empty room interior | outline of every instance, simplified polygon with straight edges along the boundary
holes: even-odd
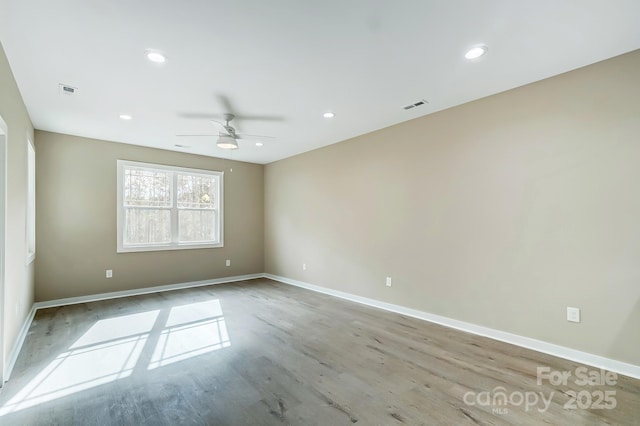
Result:
[[[287,425],[640,424],[640,3],[635,0],[513,2],[508,0],[264,2],[259,0],[171,2],[0,0],[0,425]]]

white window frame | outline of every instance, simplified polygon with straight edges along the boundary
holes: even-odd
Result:
[[[27,255],[26,259],[27,265],[31,263],[35,260],[36,252],[36,170],[36,156],[35,147],[30,138],[27,138],[27,196],[25,233],[26,237],[26,243]]]
[[[180,167],[123,160],[117,160],[117,253],[195,249],[224,247],[224,212],[223,182],[224,172]],[[171,225],[171,242],[162,244],[146,244],[124,245],[125,210],[123,194],[124,190],[124,172],[126,167],[132,167],[153,170],[160,170],[170,172],[172,188]],[[177,183],[176,174],[181,172],[196,175],[215,176],[218,183],[218,191],[216,199],[216,227],[219,238],[216,243],[208,242],[178,242],[178,211],[180,210],[177,206]]]

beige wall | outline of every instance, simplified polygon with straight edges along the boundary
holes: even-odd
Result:
[[[15,345],[18,334],[31,308],[34,298],[33,262],[27,265],[26,227],[27,179],[27,138],[33,139],[33,128],[3,49],[0,44],[0,114],[9,129],[6,139],[7,150],[6,215],[6,244],[3,250],[6,254],[4,300],[4,334],[3,357],[5,361]]]
[[[457,319],[640,365],[640,134],[640,50],[601,63],[346,141],[338,144],[270,164],[265,169],[265,268],[269,273]],[[581,324],[566,322],[566,306],[582,308]],[[393,277],[393,288],[385,287],[385,276]]]
[[[116,291],[263,272],[263,165],[258,165],[90,139],[40,131],[36,131],[37,169],[37,251],[35,285],[35,296],[38,301]],[[121,159],[204,169],[224,171],[224,248],[116,254],[116,159]],[[105,269],[113,269],[113,278],[105,279]],[[225,267],[225,259],[231,259],[231,267]]]

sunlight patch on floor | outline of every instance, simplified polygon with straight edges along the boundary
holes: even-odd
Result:
[[[70,350],[58,355],[54,360],[0,409],[0,416],[110,382],[130,375],[140,356],[148,337],[148,333],[160,311],[150,311],[144,313],[102,320],[95,324],[71,346]],[[132,332],[125,326],[123,320],[135,325]],[[144,325],[146,333],[140,331]]]
[[[69,348],[72,349],[92,345],[120,339],[126,336],[131,336],[149,333],[157,319],[160,310],[151,311],[117,317],[98,321],[82,336]]]
[[[172,307],[168,312],[163,309],[121,316],[97,321],[64,352],[58,355],[41,371],[0,409],[1,416],[130,376],[142,367],[143,371],[151,370],[231,346],[230,340],[219,299]],[[142,355],[143,351],[152,355],[148,365]]]
[[[165,328],[161,333],[156,346],[149,366],[150,370],[220,349],[231,345],[221,307],[218,300],[196,303],[172,308]]]

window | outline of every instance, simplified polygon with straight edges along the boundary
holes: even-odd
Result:
[[[117,165],[118,180],[117,187],[117,204],[118,252],[166,250],[223,247],[223,223],[222,204],[223,172],[210,171],[118,160]]]
[[[36,219],[35,202],[36,204],[36,187],[35,176],[36,174],[35,149],[32,142],[27,138],[27,195],[26,218],[26,235],[27,257],[27,264],[31,263],[35,259],[36,245],[35,233]]]

